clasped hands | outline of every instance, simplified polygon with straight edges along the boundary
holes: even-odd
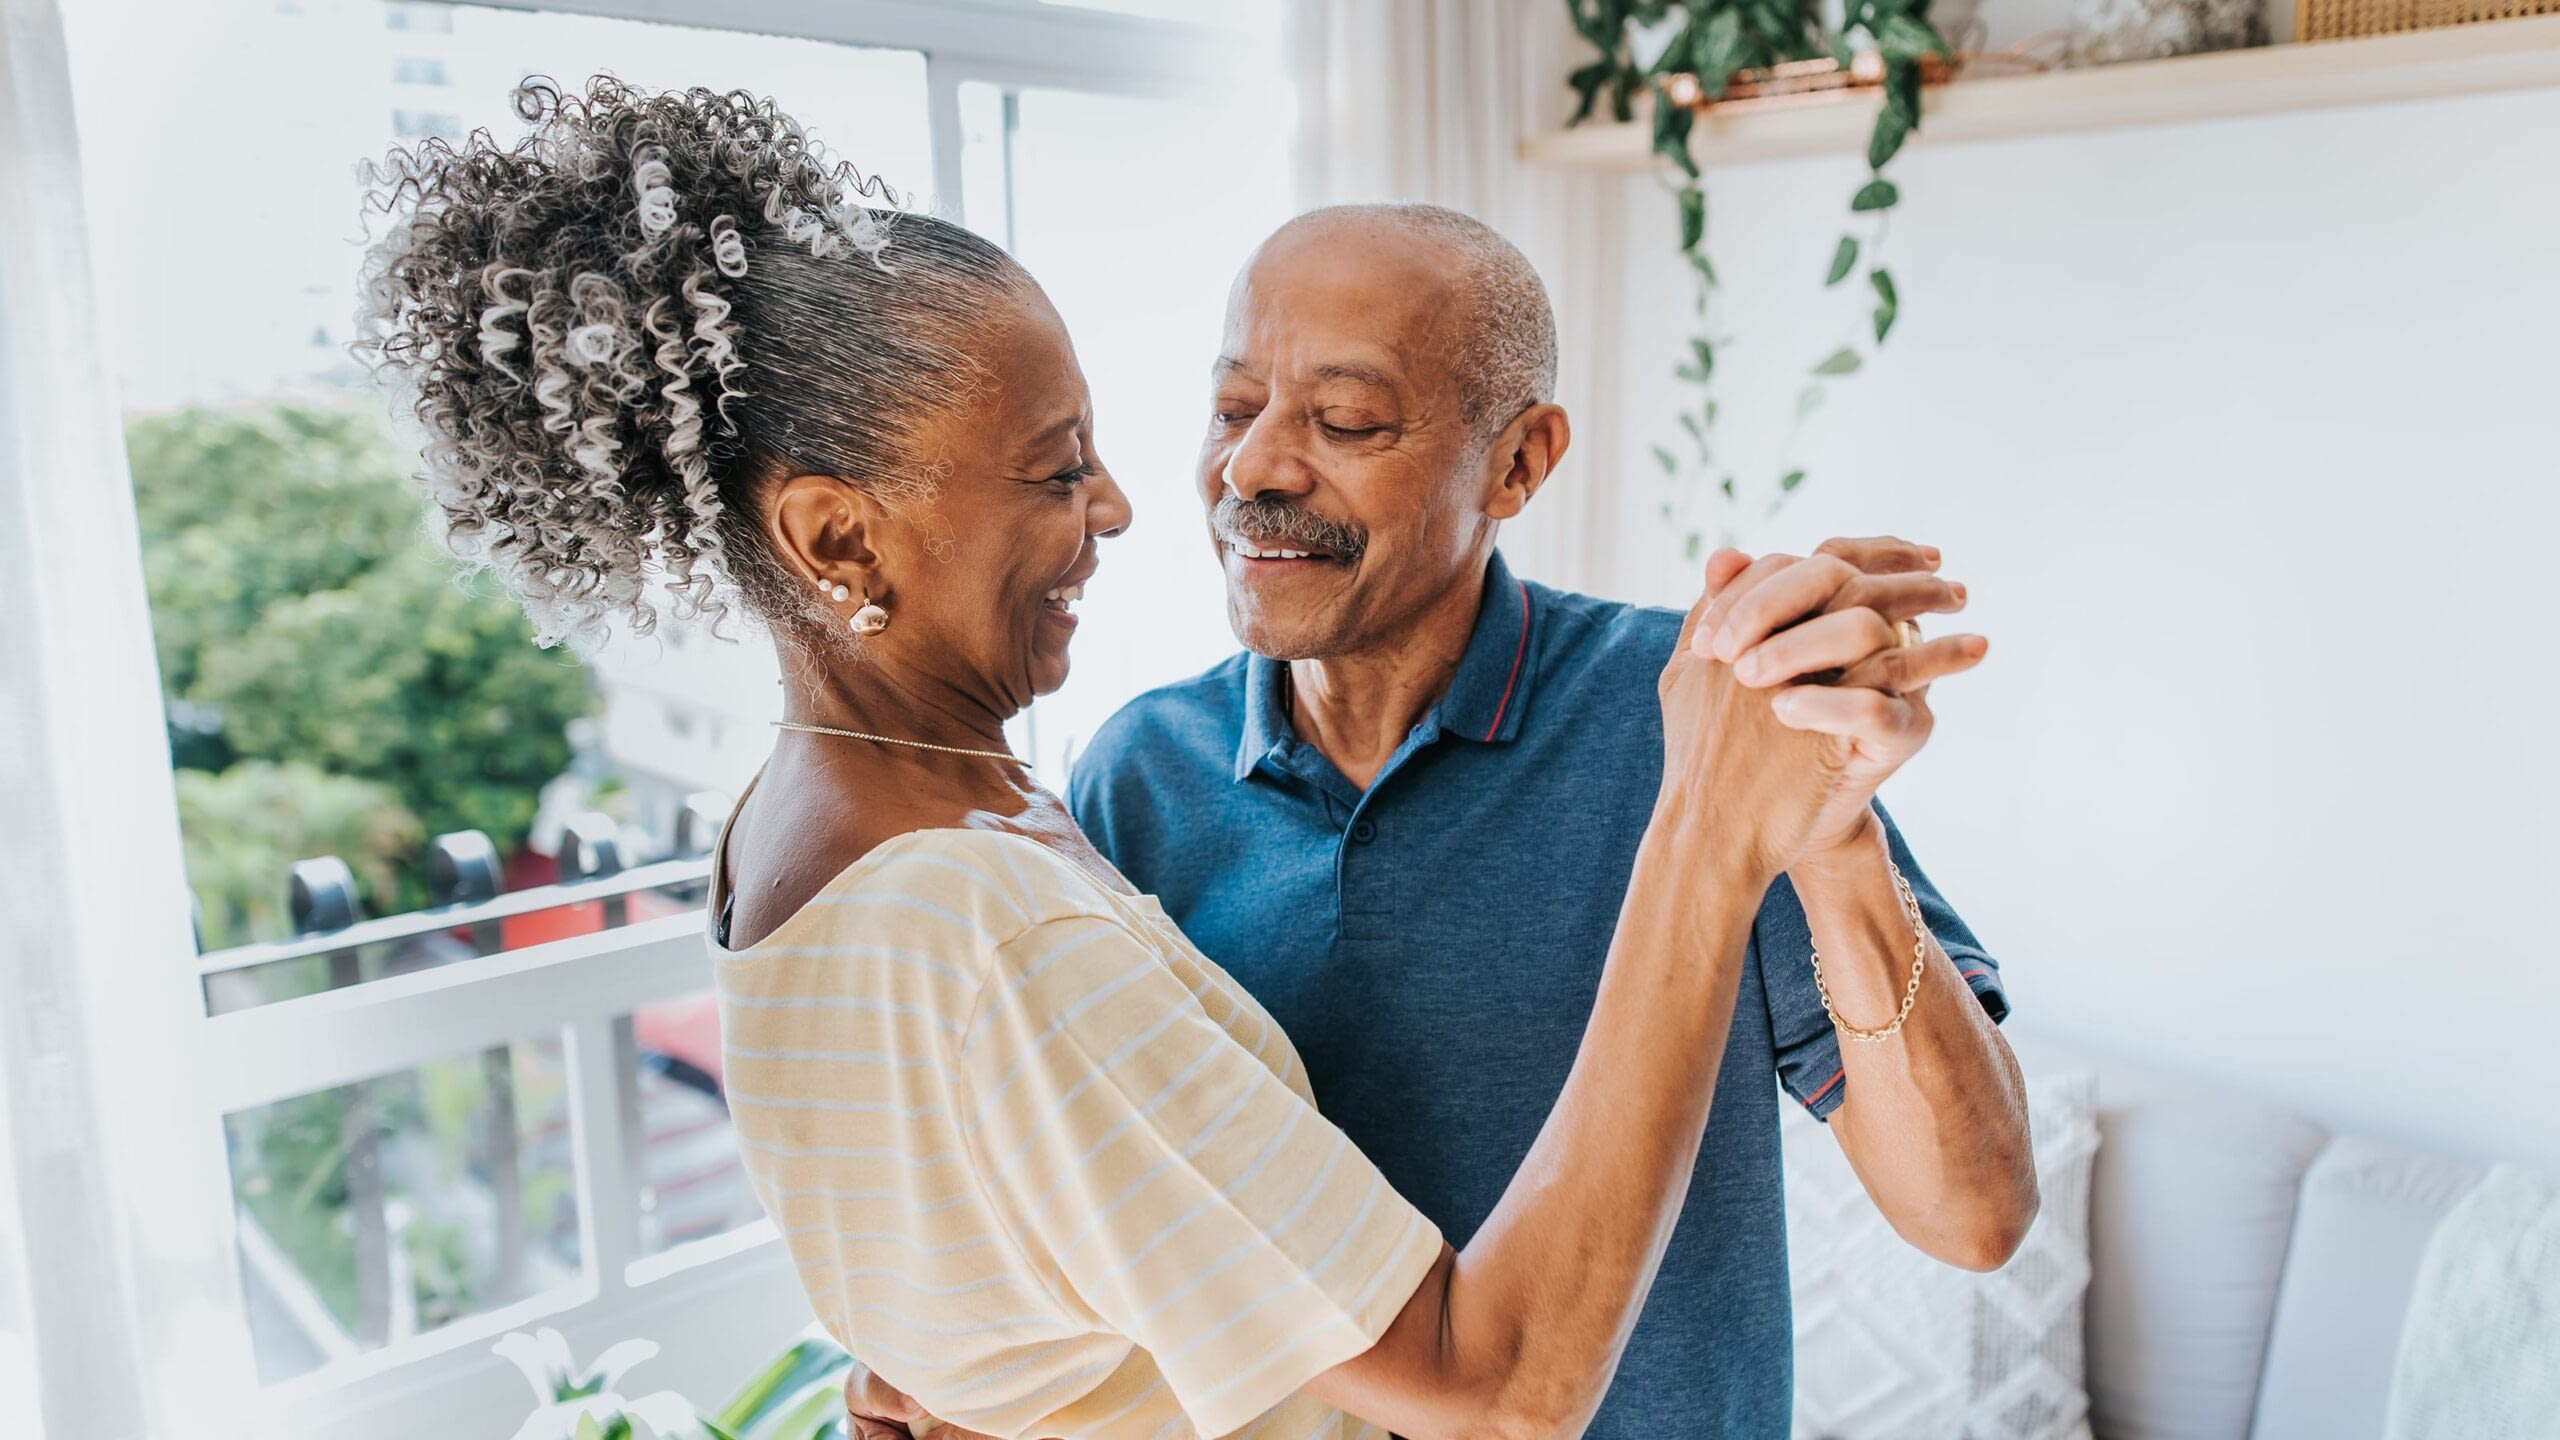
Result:
[[[1660,683],[1666,728],[1665,788],[1714,795],[1727,785],[1754,820],[1770,875],[1855,846],[1873,822],[1870,801],[1883,780],[1924,745],[1934,722],[1926,697],[1932,681],[1974,667],[1988,650],[1983,636],[1959,634],[1907,643],[1901,623],[1964,608],[1965,587],[1938,576],[1939,551],[1892,537],[1828,540],[1809,557],[1720,550],[1709,559],[1704,590]],[[904,1440],[913,1432],[939,1440],[989,1440],[975,1432],[934,1421],[919,1403],[857,1363],[845,1389],[850,1433],[861,1440]]]
[[[1872,799],[1882,783],[1925,744],[1935,724],[1927,695],[1932,682],[1980,663],[1989,642],[1972,633],[1920,639],[1904,623],[1965,608],[1966,588],[1939,575],[1940,552],[1899,538],[1831,539],[1807,557],[1719,550],[1708,561],[1704,589],[1660,684],[1665,726],[1665,798],[1713,805],[1720,819],[1740,820],[1754,838],[1760,870],[1771,876],[1872,840]]]

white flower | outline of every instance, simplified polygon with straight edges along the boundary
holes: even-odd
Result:
[[[611,1346],[599,1356],[579,1380],[576,1389],[615,1390],[624,1375],[635,1366],[652,1358],[658,1353],[659,1347],[655,1342],[643,1339],[631,1339]]]
[[[546,1405],[562,1399],[565,1391],[572,1388],[571,1374],[574,1364],[566,1339],[555,1329],[547,1327],[531,1334],[516,1332],[502,1337],[493,1347],[493,1353],[514,1363],[534,1390],[537,1402]]]
[[[688,1435],[697,1427],[697,1416],[689,1401],[669,1390],[632,1399],[607,1392],[543,1406],[535,1411],[517,1431],[513,1440],[574,1440],[581,1418],[594,1419],[599,1429],[618,1417],[632,1420],[635,1440]]]
[[[593,1420],[599,1429],[620,1417],[631,1421],[635,1440],[690,1434],[698,1425],[694,1409],[682,1396],[667,1390],[627,1400],[615,1389],[627,1373],[659,1352],[655,1342],[635,1339],[612,1345],[582,1371],[577,1366],[564,1336],[547,1327],[531,1334],[511,1333],[494,1344],[493,1352],[515,1364],[534,1390],[538,1406],[516,1433],[515,1440],[574,1440],[582,1419]]]

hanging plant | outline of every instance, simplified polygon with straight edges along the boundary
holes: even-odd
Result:
[[[1572,123],[1582,123],[1602,109],[1622,123],[1635,120],[1637,96],[1650,92],[1652,150],[1675,168],[1680,249],[1694,276],[1696,325],[1674,375],[1693,389],[1678,418],[1695,454],[1687,464],[1663,445],[1653,451],[1666,476],[1677,479],[1684,470],[1712,483],[1729,504],[1740,500],[1737,476],[1717,450],[1713,381],[1723,340],[1713,329],[1717,275],[1706,248],[1708,201],[1689,142],[1698,103],[1757,88],[1785,88],[1776,67],[1811,67],[1841,78],[1862,74],[1880,81],[1882,104],[1866,150],[1870,175],[1849,199],[1850,224],[1831,249],[1824,285],[1835,288],[1862,271],[1874,303],[1866,322],[1812,368],[1799,394],[1770,504],[1772,514],[1807,475],[1789,462],[1797,430],[1823,401],[1828,382],[1855,374],[1891,331],[1899,311],[1898,291],[1881,258],[1889,217],[1900,196],[1885,167],[1919,125],[1924,65],[1941,65],[1949,47],[1928,17],[1931,0],[1846,0],[1838,28],[1827,25],[1820,0],[1565,0],[1577,30],[1600,54],[1568,77],[1580,100]],[[1668,42],[1648,65],[1637,60],[1636,36],[1657,36],[1669,28]],[[1693,529],[1686,539],[1691,560],[1702,547],[1703,537]]]

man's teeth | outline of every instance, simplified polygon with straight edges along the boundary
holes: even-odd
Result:
[[[1283,549],[1259,549],[1242,540],[1230,539],[1227,543],[1232,552],[1248,559],[1299,559],[1314,558],[1313,552]]]
[[[1082,584],[1054,589],[1045,595],[1044,603],[1063,609],[1082,599],[1084,591]]]

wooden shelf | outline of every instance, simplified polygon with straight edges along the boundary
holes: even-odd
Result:
[[[1924,93],[1922,127],[1911,143],[1928,145],[2560,86],[2560,15],[2351,40],[2292,44],[2076,70],[1955,82]],[[1869,90],[1844,99],[1835,96],[1784,97],[1705,113],[1693,129],[1692,150],[1701,165],[1709,167],[1832,153],[1862,153],[1881,97]],[[1648,127],[1642,123],[1588,125],[1527,138],[1519,151],[1528,163],[1564,168],[1633,172],[1651,168]]]

